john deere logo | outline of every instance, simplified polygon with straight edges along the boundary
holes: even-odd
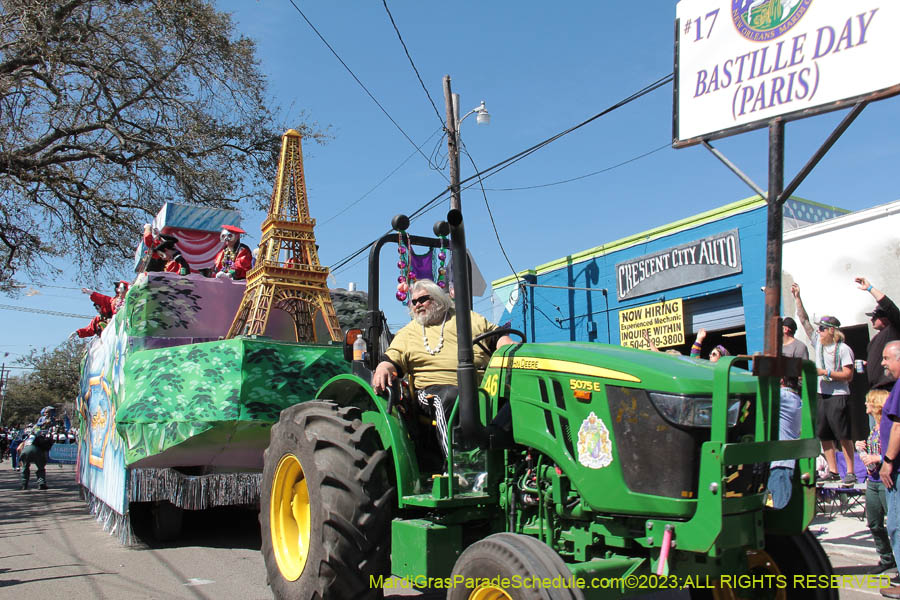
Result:
[[[739,33],[748,40],[763,42],[777,38],[792,28],[807,12],[812,0],[732,0],[732,19]]]

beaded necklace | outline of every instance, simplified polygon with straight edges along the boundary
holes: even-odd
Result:
[[[427,353],[433,356],[441,351],[444,343],[444,329],[447,319],[447,315],[446,312],[442,323],[439,340],[436,349],[431,348],[427,338],[425,326],[423,323],[422,327],[422,334],[424,347]]]
[[[222,265],[222,270],[227,271],[231,269],[233,265],[235,257],[235,251],[229,247],[224,250]]]
[[[839,358],[839,350],[841,342],[836,339],[832,347],[834,348],[833,355],[833,361],[831,370],[834,371],[841,370],[838,366]],[[825,364],[824,347],[819,337],[818,350],[818,355],[821,362],[821,368],[825,369],[829,368]]]

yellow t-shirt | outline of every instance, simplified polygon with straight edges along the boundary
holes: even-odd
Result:
[[[412,386],[417,389],[439,384],[457,385],[458,343],[455,313],[447,319],[443,326],[444,343],[440,351],[432,355],[426,351],[423,339],[423,326],[414,320],[399,330],[385,354],[402,369],[403,373],[409,376]],[[471,312],[472,337],[498,328],[475,312]],[[438,324],[424,327],[430,349],[436,350],[440,340],[442,325]],[[489,359],[488,355],[476,345],[474,349],[474,362],[477,369],[485,368]]]

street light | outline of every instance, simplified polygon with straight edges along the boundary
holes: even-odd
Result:
[[[461,118],[457,118],[456,123],[456,132],[459,137],[459,128],[462,122],[468,117],[473,114],[476,114],[476,121],[478,125],[489,125],[490,121],[490,115],[486,108],[484,99],[482,100],[480,105],[472,109]],[[459,112],[459,103],[460,95],[453,93],[454,114],[458,116]]]
[[[450,171],[451,209],[461,210],[461,204],[459,184],[459,128],[462,122],[472,114],[476,114],[476,122],[480,125],[488,125],[490,121],[490,115],[486,108],[484,99],[480,105],[466,113],[463,117],[459,119],[459,94],[451,93],[450,77],[446,74],[443,79],[444,92],[446,105],[446,126],[448,133],[448,152]]]

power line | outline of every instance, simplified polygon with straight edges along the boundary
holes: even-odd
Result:
[[[71,290],[75,290],[80,291],[82,287],[63,286],[32,282],[23,282],[23,286],[28,286],[42,288],[51,288]]]
[[[670,73],[587,119],[499,162],[461,181],[460,186],[476,179],[481,180],[490,177],[559,139],[584,126],[667,84],[673,82],[673,73]],[[411,221],[428,212],[449,195],[450,191],[449,187],[408,215]],[[368,249],[375,241],[369,243],[331,266],[330,270],[334,272],[353,260]]]
[[[330,222],[360,202],[386,181],[405,165],[412,157],[416,155],[419,150],[433,138],[435,134],[443,129],[439,129],[434,132],[421,144],[417,148],[417,149],[404,159],[401,163],[358,199],[352,202],[338,212],[321,223],[320,226],[323,226]]]
[[[46,367],[24,366],[6,366],[5,369],[12,369],[36,371],[49,372],[75,373],[79,373],[80,369],[74,366],[69,368],[54,368]]]
[[[667,148],[671,148],[671,144],[667,142],[661,146],[611,166],[589,173],[579,176],[550,183],[529,186],[509,188],[486,188],[491,191],[519,191],[549,187],[563,184],[587,178],[610,171],[641,159]]]
[[[511,263],[500,238],[499,234],[486,194],[482,179],[479,177],[478,181],[480,185],[483,196],[486,209],[501,252],[507,263],[518,284],[521,284],[521,281],[516,270]],[[463,151],[470,161],[475,171],[478,172],[478,169],[471,154],[468,151],[464,144],[462,144]]]
[[[362,82],[350,68],[318,30],[311,22],[293,0],[288,0],[290,3],[319,38],[339,61],[366,93],[401,133],[418,152],[428,161],[428,157],[423,154],[410,137]]]
[[[67,313],[42,309],[22,307],[0,304],[0,309],[13,310],[17,311],[28,312],[58,316],[69,317],[81,319],[86,319],[90,320],[94,317],[88,316],[77,314]]]
[[[479,178],[485,179],[499,172],[574,131],[583,127],[599,118],[608,114],[673,81],[673,74],[670,73],[591,117],[575,125],[548,138],[461,181],[460,186],[474,179]],[[410,215],[411,219],[429,210],[429,205],[435,203],[441,196],[437,196]],[[450,191],[445,189],[445,193]]]
[[[387,13],[400,42],[413,69],[417,77],[422,88],[425,92],[432,106],[442,128],[444,127],[444,121],[441,116],[432,97],[424,83],[419,73],[407,47],[401,35],[394,19],[388,7],[386,0],[383,0],[384,7]]]

